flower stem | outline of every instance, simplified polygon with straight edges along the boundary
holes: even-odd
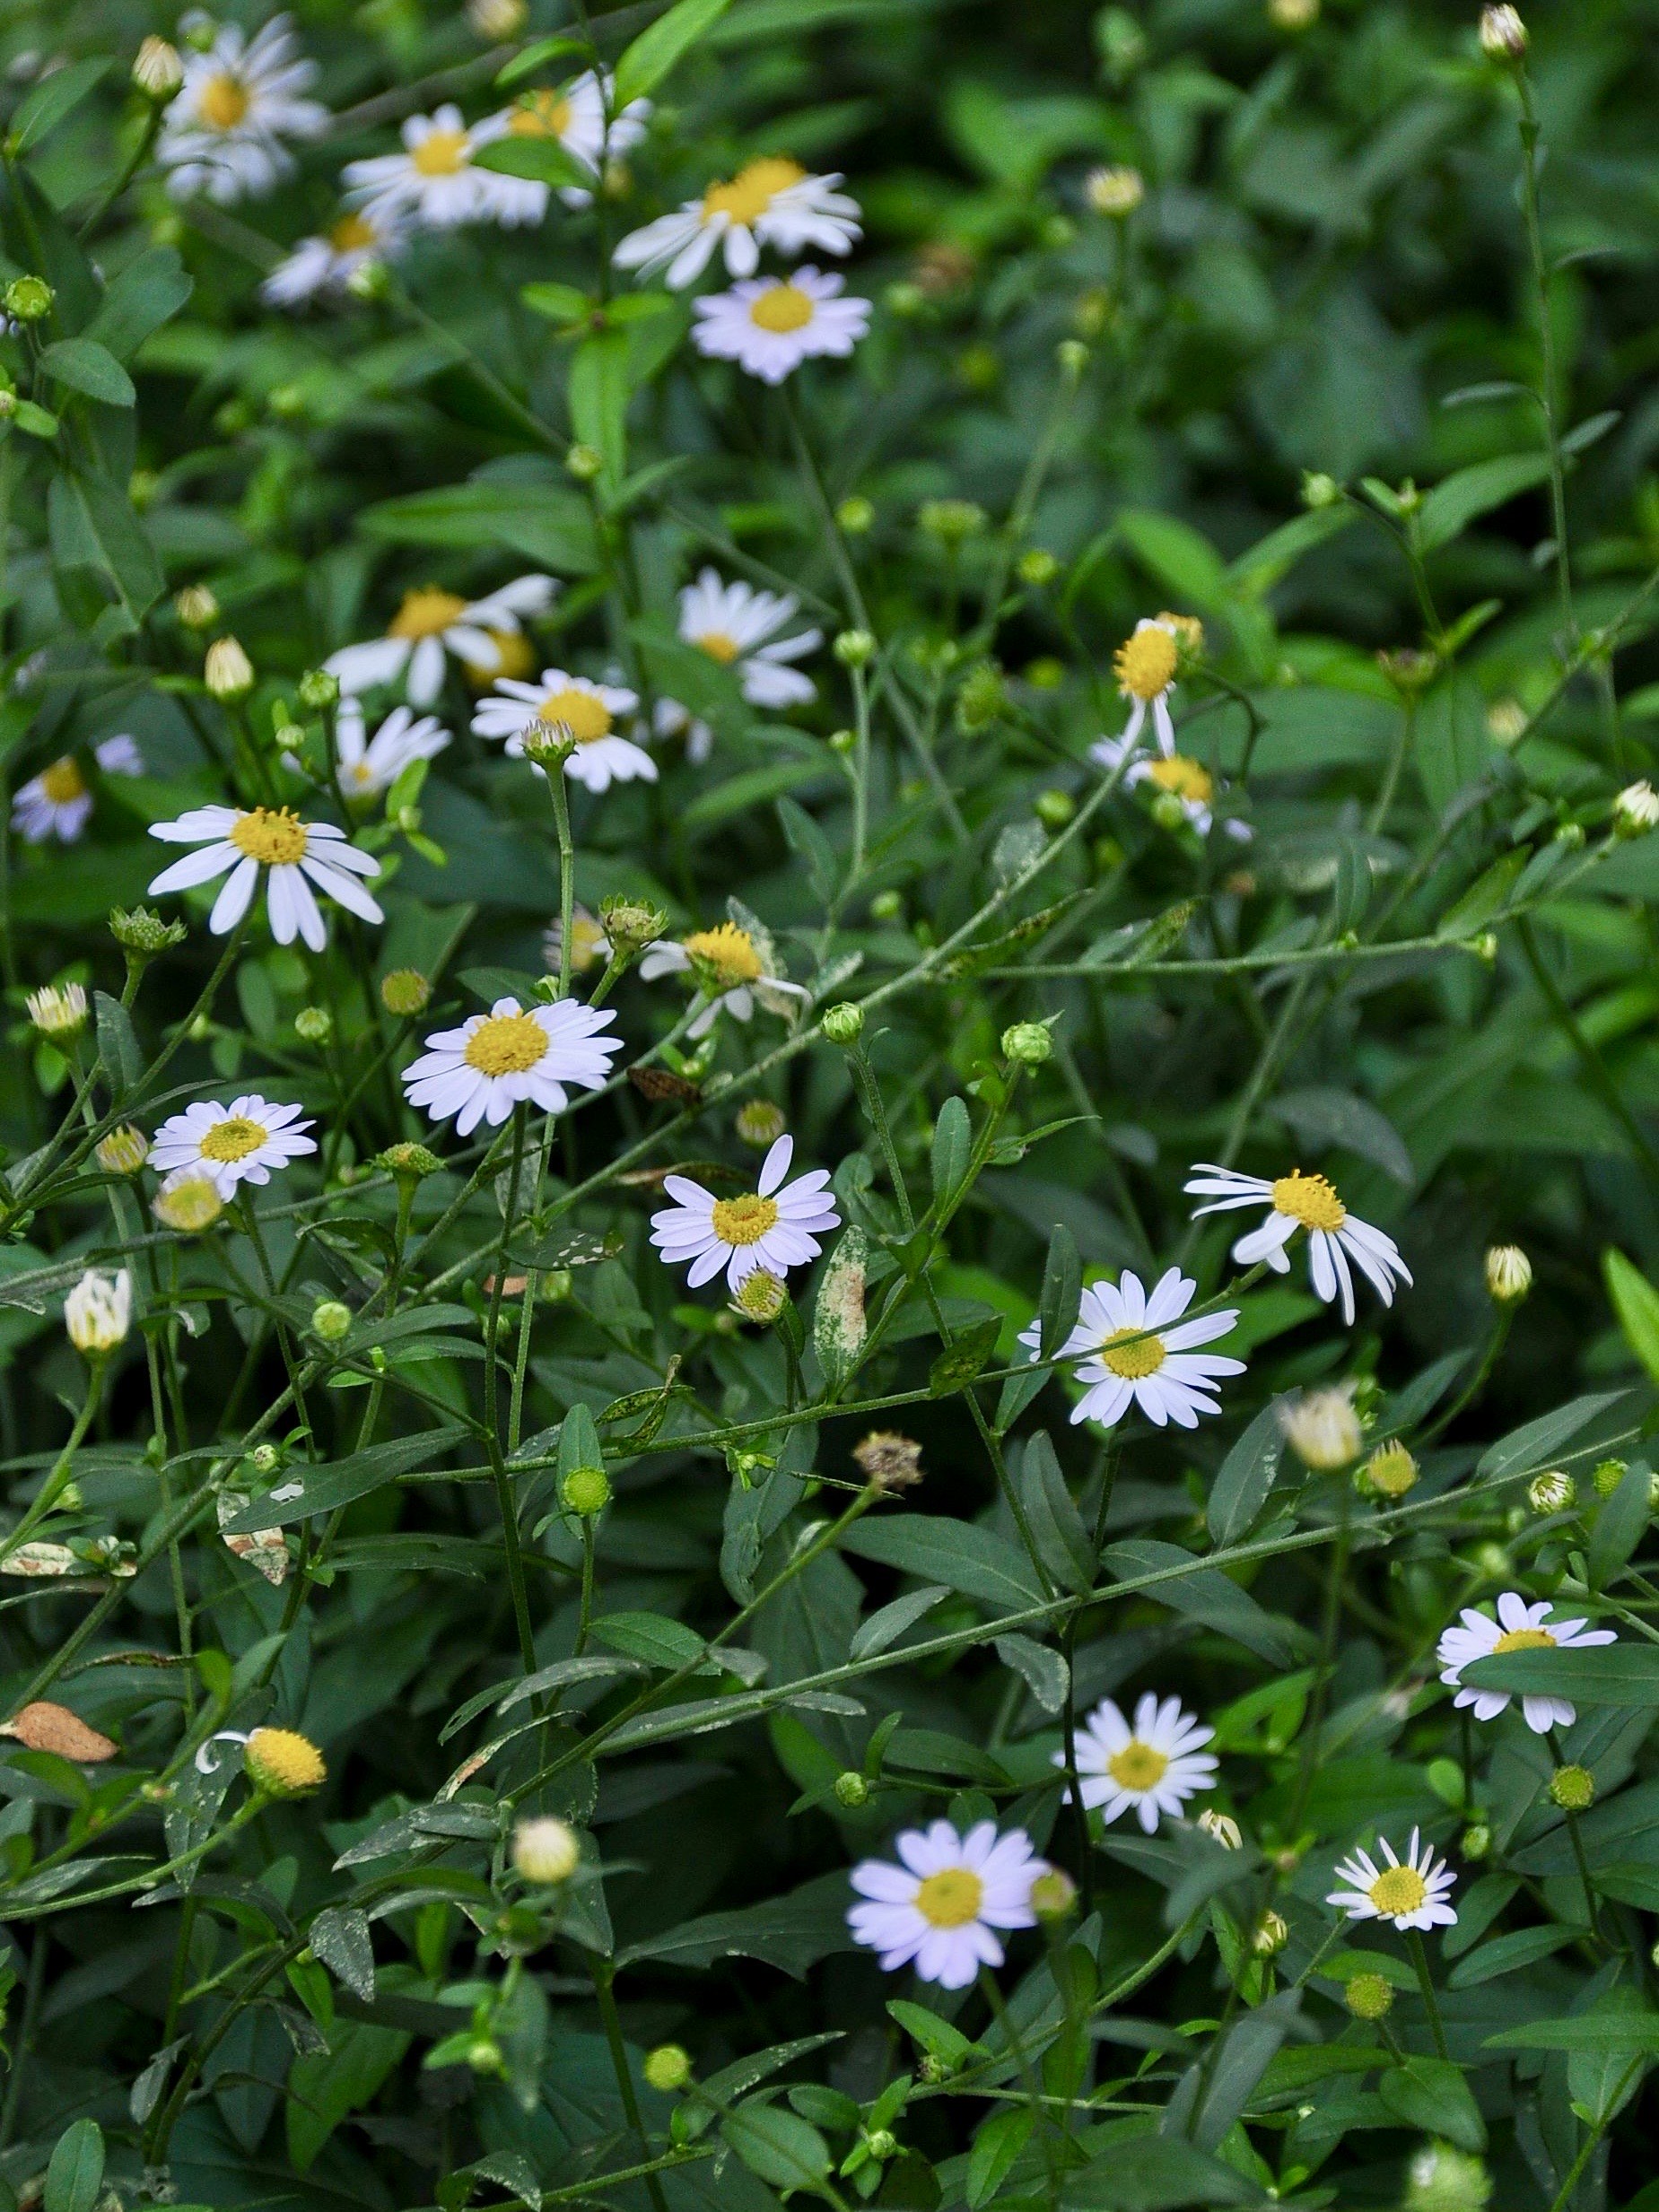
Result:
[[[1419,1930],[1409,1928],[1405,1932],[1407,1945],[1427,2012],[1437,2055],[1443,2060],[1449,2060],[1450,2055],[1437,1999],[1430,1974],[1426,1953]]]

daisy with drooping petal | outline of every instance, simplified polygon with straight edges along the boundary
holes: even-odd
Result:
[[[468,670],[499,670],[502,658],[497,636],[518,636],[522,621],[546,614],[560,587],[552,576],[527,573],[477,600],[467,601],[459,595],[432,585],[408,590],[383,638],[340,649],[323,664],[338,680],[345,693],[352,695],[405,678],[407,699],[415,706],[431,706],[441,689],[446,652]]]
[[[314,952],[324,949],[327,932],[312,886],[363,919],[377,924],[384,919],[381,910],[357,878],[379,875],[380,862],[350,844],[343,831],[330,823],[301,822],[290,810],[258,806],[250,810],[210,805],[188,811],[174,822],[152,824],[150,834],[162,840],[202,848],[165,868],[148,886],[150,896],[192,888],[230,873],[212,909],[209,926],[214,935],[225,935],[242,919],[254,898],[261,868],[266,872],[266,908],[273,936],[278,944],[290,944],[297,933]]]
[[[679,291],[696,280],[719,248],[723,250],[726,270],[734,279],[752,277],[758,266],[760,247],[766,244],[792,257],[809,248],[844,256],[860,234],[859,203],[834,189],[843,179],[839,173],[814,177],[789,159],[764,158],[749,162],[731,179],[710,184],[703,194],[624,238],[612,257],[616,266],[651,275],[665,268],[668,287]]]
[[[689,1264],[687,1287],[698,1288],[725,1269],[729,1287],[735,1293],[750,1274],[762,1267],[782,1280],[790,1268],[807,1265],[821,1252],[819,1235],[841,1225],[836,1202],[827,1192],[829,1171],[816,1169],[785,1184],[793,1155],[793,1139],[786,1134],[772,1144],[763,1163],[756,1192],[719,1200],[701,1184],[682,1176],[667,1175],[663,1189],[677,1204],[653,1215],[651,1240],[668,1266]]]
[[[405,242],[406,230],[397,218],[357,211],[345,213],[325,231],[301,239],[261,284],[261,297],[270,305],[291,308],[301,306],[326,294],[338,299],[348,292],[353,278],[366,266],[392,258]]]
[[[1183,819],[1201,837],[1207,837],[1214,824],[1217,788],[1215,779],[1201,762],[1178,752],[1150,758],[1138,754],[1138,740],[1126,736],[1101,739],[1089,748],[1089,758],[1107,769],[1117,769],[1127,758],[1129,762],[1122,781],[1127,788],[1148,782],[1176,801]],[[1248,841],[1254,835],[1250,824],[1231,816],[1222,819],[1223,832],[1239,841]]]
[[[848,1923],[856,1941],[877,1951],[883,1969],[895,1972],[913,1962],[920,1979],[950,1989],[968,1988],[982,1966],[1000,1967],[1005,1952],[997,1932],[1034,1927],[1036,1916],[1030,1901],[1034,1883],[1048,1870],[1022,1829],[1000,1835],[994,1821],[981,1822],[964,1835],[942,1818],[922,1829],[902,1832],[894,1842],[900,1864],[869,1859],[856,1866],[849,1878],[864,1902],[849,1908]]]
[[[416,717],[407,705],[398,705],[385,718],[371,738],[366,738],[366,722],[360,701],[347,695],[339,701],[336,727],[337,784],[343,796],[353,802],[371,799],[389,788],[412,761],[433,759],[452,742],[451,734],[432,715]]]
[[[1156,1424],[1195,1428],[1200,1416],[1220,1412],[1214,1397],[1219,1378],[1244,1372],[1245,1363],[1236,1358],[1199,1352],[1197,1348],[1229,1333],[1238,1319],[1238,1309],[1227,1309],[1181,1322],[1198,1285],[1172,1267],[1148,1294],[1136,1274],[1124,1269],[1116,1286],[1102,1281],[1083,1290],[1078,1319],[1059,1356],[1081,1359],[1077,1379],[1090,1386],[1070,1416],[1074,1424],[1090,1419],[1112,1426],[1135,1404]],[[1035,1359],[1040,1355],[1041,1325],[1034,1322],[1018,1337]]]
[[[1178,658],[1178,632],[1173,621],[1166,616],[1139,620],[1132,636],[1117,649],[1113,661],[1121,696],[1131,701],[1131,711],[1121,738],[1123,745],[1131,748],[1139,742],[1149,710],[1159,749],[1167,757],[1175,753],[1174,734],[1167,699],[1174,684]]]
[[[17,788],[13,803],[12,823],[28,843],[39,844],[52,837],[65,844],[78,840],[94,807],[93,796],[75,759],[65,754]],[[132,737],[121,733],[95,745],[92,756],[103,774],[143,775],[144,763]]]
[[[1401,1862],[1386,1839],[1378,1838],[1378,1849],[1386,1863],[1380,1869],[1366,1851],[1357,1849],[1349,1859],[1337,1863],[1335,1877],[1351,1886],[1328,1894],[1327,1903],[1340,1907],[1350,1920],[1383,1919],[1401,1931],[1455,1924],[1457,1913],[1445,1900],[1456,1879],[1443,1859],[1436,1860],[1431,1844],[1419,1842],[1419,1830],[1413,1827],[1406,1859]]]
[[[1178,1697],[1161,1701],[1148,1691],[1137,1703],[1132,1729],[1113,1699],[1105,1699],[1076,1733],[1076,1750],[1079,1793],[1086,1810],[1100,1809],[1107,1824],[1132,1807],[1145,1833],[1155,1833],[1161,1814],[1180,1818],[1187,1799],[1212,1785],[1218,1766],[1215,1757],[1202,1750],[1215,1732],[1184,1711]],[[1065,1753],[1057,1750],[1052,1763],[1063,1768]]]
[[[476,710],[471,726],[476,736],[506,741],[505,750],[510,757],[523,757],[525,734],[535,722],[567,728],[575,743],[564,763],[565,776],[600,794],[614,781],[657,780],[657,764],[642,746],[616,732],[616,717],[632,712],[639,705],[637,693],[624,687],[599,683],[557,669],[547,669],[537,684],[501,676]]]
[[[1463,1608],[1460,1625],[1450,1626],[1442,1635],[1435,1655],[1442,1668],[1440,1681],[1457,1689],[1454,1706],[1472,1709],[1475,1720],[1488,1722],[1509,1708],[1513,1697],[1506,1692],[1462,1686],[1462,1669],[1475,1660],[1518,1650],[1604,1645],[1618,1641],[1614,1631],[1587,1628],[1584,1617],[1548,1623],[1553,1602],[1546,1600],[1531,1605],[1518,1593],[1510,1590],[1497,1598],[1497,1622],[1474,1608]],[[1546,1735],[1553,1726],[1572,1726],[1577,1715],[1575,1705],[1563,1697],[1527,1694],[1521,1702],[1526,1724],[1535,1734]]]
[[[792,1018],[810,993],[776,972],[781,964],[769,937],[756,927],[747,927],[729,920],[712,929],[692,933],[685,940],[659,939],[643,955],[638,971],[645,981],[671,973],[692,973],[697,986],[696,1010],[686,1034],[693,1039],[703,1037],[723,1010],[745,1023],[751,1020],[756,1002],[784,1019]]]
[[[168,108],[156,147],[156,161],[168,173],[169,190],[180,198],[201,193],[222,204],[269,190],[294,167],[284,139],[315,137],[328,126],[327,108],[304,96],[316,79],[317,65],[297,53],[291,16],[274,15],[249,40],[239,24],[221,25],[208,50],[184,57],[182,86]]]
[[[842,297],[844,279],[838,274],[826,274],[806,263],[785,280],[769,277],[741,280],[727,292],[694,300],[694,344],[705,356],[732,360],[750,374],[774,387],[781,383],[808,359],[825,356],[847,357],[868,330],[871,302],[859,297]]]
[[[1345,1322],[1351,1327],[1356,1315],[1350,1259],[1372,1284],[1385,1306],[1392,1305],[1396,1280],[1410,1285],[1413,1279],[1393,1238],[1349,1213],[1323,1174],[1305,1174],[1299,1168],[1274,1180],[1247,1175],[1231,1168],[1196,1163],[1183,1188],[1188,1194],[1206,1197],[1210,1202],[1194,1209],[1194,1216],[1264,1204],[1269,1218],[1234,1243],[1231,1257],[1242,1267],[1263,1261],[1277,1274],[1290,1271],[1285,1248],[1299,1228],[1308,1234],[1310,1280],[1317,1296],[1327,1304],[1340,1297]]]
[[[614,89],[612,77],[588,71],[558,90],[540,87],[524,95],[514,107],[490,119],[491,132],[554,140],[598,180],[607,161],[623,156],[642,138],[651,110],[651,102],[637,99],[606,120]],[[579,187],[563,187],[558,196],[568,206],[580,209],[591,204],[592,192]],[[545,211],[547,187],[537,185]]]
[[[347,199],[377,223],[403,222],[421,228],[447,229],[471,222],[492,221],[507,225],[539,222],[546,206],[546,187],[533,181],[477,168],[475,154],[508,128],[503,117],[468,128],[457,107],[446,104],[429,117],[410,117],[402,125],[403,152],[350,161],[342,173]]]
[[[184,1175],[205,1175],[227,1203],[241,1181],[261,1186],[268,1183],[273,1170],[283,1170],[294,1159],[318,1151],[316,1141],[303,1133],[314,1126],[299,1106],[270,1103],[256,1093],[237,1098],[228,1106],[214,1102],[196,1102],[160,1126],[152,1143],[150,1163],[171,1181]]]
[[[410,1103],[425,1110],[434,1122],[455,1119],[458,1136],[467,1136],[482,1119],[493,1128],[506,1120],[515,1105],[525,1102],[549,1114],[566,1110],[569,1087],[600,1090],[610,1074],[610,1061],[622,1048],[621,1039],[601,1035],[616,1019],[613,1009],[589,1009],[571,999],[524,1008],[511,997],[495,1000],[488,1015],[472,1015],[458,1029],[434,1033],[426,1039],[427,1050],[404,1072],[403,1084]]]

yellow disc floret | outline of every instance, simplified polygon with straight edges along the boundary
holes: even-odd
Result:
[[[712,631],[696,637],[694,642],[704,654],[722,666],[731,666],[740,656],[741,649],[737,640],[726,632]]]
[[[1122,693],[1148,702],[1164,693],[1174,678],[1177,662],[1176,640],[1159,624],[1152,623],[1139,629],[1116,650],[1113,666]]]
[[[546,693],[538,706],[537,718],[546,725],[567,728],[578,745],[592,744],[610,735],[613,726],[612,713],[601,697],[570,684]]]
[[[1272,1183],[1272,1202],[1275,1211],[1291,1217],[1309,1230],[1333,1232],[1341,1228],[1347,1218],[1347,1210],[1329,1180],[1322,1174],[1305,1174],[1299,1168]]]
[[[709,186],[703,196],[701,218],[705,224],[720,214],[725,214],[732,225],[748,227],[767,212],[773,199],[781,192],[803,181],[806,172],[792,161],[780,158],[764,158],[747,164],[731,180]]]
[[[1519,1650],[1554,1648],[1558,1640],[1550,1632],[1542,1628],[1531,1628],[1504,1633],[1492,1648],[1492,1657]]]
[[[948,1868],[925,1878],[921,1884],[914,1901],[917,1909],[933,1927],[946,1929],[962,1927],[976,1920],[983,1897],[983,1885],[978,1875],[967,1868]]]
[[[1115,1331],[1100,1345],[1100,1357],[1112,1373],[1124,1380],[1139,1380],[1156,1373],[1165,1363],[1167,1351],[1159,1337],[1126,1328]]]
[[[694,964],[708,971],[723,988],[731,988],[755,981],[762,976],[762,962],[750,934],[731,922],[724,922],[712,929],[692,933],[684,941],[684,948]]]
[[[1165,791],[1172,792],[1183,800],[1207,806],[1214,797],[1214,782],[1209,772],[1196,761],[1179,753],[1155,759],[1148,764],[1146,772],[1148,779]]]
[[[56,806],[75,802],[85,795],[86,787],[77,764],[68,756],[56,761],[42,771],[39,780],[43,796]]]
[[[431,586],[406,590],[401,606],[388,629],[388,635],[414,640],[437,634],[450,628],[463,613],[467,603],[458,595]]]
[[[288,808],[274,809],[259,806],[240,815],[228,832],[229,840],[240,853],[263,866],[292,866],[304,858],[307,849],[307,827]]]
[[[420,175],[433,178],[458,174],[470,159],[470,145],[466,131],[439,129],[432,132],[411,152],[412,165]]]
[[[723,1242],[734,1248],[746,1248],[758,1242],[776,1224],[781,1215],[774,1200],[754,1194],[747,1194],[735,1198],[717,1201],[712,1207],[712,1224],[715,1235]]]
[[[462,1054],[467,1065],[489,1077],[527,1073],[539,1063],[549,1049],[548,1034],[531,1014],[517,1013],[486,1017],[467,1042]]]
[[[214,1124],[200,1140],[203,1157],[223,1163],[233,1163],[245,1159],[265,1141],[268,1133],[262,1124],[247,1117],[230,1116]]]
[[[1428,1887],[1423,1877],[1411,1866],[1401,1865],[1385,1869],[1371,1885],[1367,1894],[1372,1903],[1382,1915],[1406,1916],[1420,1909],[1428,1897]]]
[[[248,90],[239,79],[230,73],[222,73],[210,78],[203,86],[197,99],[197,112],[201,121],[206,127],[220,131],[231,131],[243,122],[252,103]]]
[[[380,242],[372,224],[360,213],[348,213],[331,225],[327,234],[329,244],[336,252],[341,254],[371,248]]]
[[[1107,1761],[1107,1770],[1113,1780],[1123,1790],[1140,1791],[1151,1790],[1162,1780],[1170,1764],[1167,1755],[1139,1738],[1132,1739]]]
[[[270,1798],[293,1798],[309,1795],[320,1788],[327,1777],[327,1767],[319,1748],[300,1732],[277,1728],[263,1727],[253,1729],[243,1750],[244,1770],[256,1786]]]
[[[816,307],[810,296],[790,282],[778,284],[756,296],[749,305],[750,320],[758,327],[774,335],[789,334],[806,327],[812,321]]]
[[[569,126],[572,117],[572,102],[548,88],[539,88],[526,96],[515,109],[509,122],[511,135],[560,140]]]

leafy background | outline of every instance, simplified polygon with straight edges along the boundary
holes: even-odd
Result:
[[[1546,158],[1549,415],[1511,78],[1459,7],[1332,5],[1296,30],[1252,0],[1097,10],[815,0],[734,0],[658,90],[630,187],[594,214],[422,239],[387,296],[289,319],[260,306],[259,279],[451,71],[470,116],[509,97],[466,20],[403,0],[298,12],[337,127],[269,199],[177,206],[149,171],[102,206],[143,123],[120,69],[153,21],[116,4],[8,12],[4,276],[37,271],[57,293],[53,336],[93,339],[126,366],[137,404],[35,370],[4,342],[57,436],[0,432],[6,669],[0,745],[13,786],[69,748],[130,730],[146,776],[103,782],[93,832],[70,849],[12,849],[4,884],[8,1187],[0,1434],[20,1516],[65,1437],[82,1374],[57,1301],[87,1258],[154,1255],[149,1344],[178,1378],[156,1450],[146,1356],[135,1338],[75,1465],[63,1585],[7,1584],[0,1642],[13,1707],[57,1696],[119,1745],[112,1762],[12,1747],[0,1766],[11,1949],[0,2176],[18,2203],[1648,2206],[1655,2051],[1647,1376],[1659,1373],[1653,904],[1659,842],[1609,836],[1611,804],[1653,764],[1653,9],[1540,7],[1529,65]],[[708,711],[713,756],[578,805],[575,893],[654,899],[679,928],[760,915],[818,1001],[882,993],[865,1027],[920,1252],[846,1058],[814,1016],[721,1033],[684,1107],[625,1085],[562,1128],[537,1203],[506,1241],[480,1145],[422,1185],[404,1334],[367,1319],[332,1351],[307,1332],[323,1293],[369,1300],[396,1238],[395,1194],[369,1163],[417,1132],[378,1075],[346,1103],[365,1065],[410,1049],[371,987],[414,965],[455,1018],[541,964],[560,896],[546,789],[463,737],[418,796],[375,833],[397,867],[373,941],[338,932],[319,961],[258,933],[188,1032],[218,949],[198,931],[110,1012],[122,963],[101,924],[157,859],[150,822],[224,796],[230,736],[170,594],[210,584],[259,683],[245,711],[259,744],[329,650],[381,629],[406,585],[564,578],[545,657],[611,659]],[[1219,1232],[1192,1238],[1180,1184],[1230,1145],[1245,1165],[1322,1167],[1401,1241],[1415,1287],[1349,1336],[1297,1274],[1248,1293],[1226,1417],[1189,1439],[1071,1427],[1064,1386],[973,1382],[1014,1356],[1014,1329],[1075,1296],[1077,1273],[1193,1263],[1207,1296],[1227,1276]],[[783,405],[690,354],[682,305],[632,327],[597,492],[564,466],[607,335],[546,313],[547,284],[592,292],[601,243],[758,152],[844,170],[867,212],[852,287],[878,303],[856,363],[797,380],[813,480]],[[654,1185],[616,1171],[724,1163],[752,1096],[784,1112],[904,1297],[850,1380],[826,1306],[798,1283],[808,1395],[822,1416],[784,1427],[784,1338],[683,1292],[644,1243]],[[252,1259],[230,1232],[193,1244],[144,1230],[89,1166],[34,1186],[73,1089],[22,994],[50,979],[104,992],[96,1110],[153,1125],[165,1084],[301,1098],[337,1138],[326,1184],[296,1171],[266,1203],[280,1295],[251,1289]],[[885,1981],[844,1930],[846,1868],[897,1825],[993,1813],[1030,1831],[1084,1885],[1070,1923],[1026,1940],[1003,1979],[1020,2059],[980,1999]],[[1635,1648],[1628,1680],[1592,1698],[1563,1755],[1590,1768],[1600,1801],[1575,1840],[1547,1797],[1551,1759],[1512,1717],[1477,1741],[1432,1681],[1434,1640],[1461,1603],[1569,1584]],[[556,1509],[585,1406],[604,1435],[616,1499],[597,1530],[598,1633],[557,1718],[460,1767],[529,1712],[479,1439],[490,1289],[509,1261],[556,1277],[530,1334],[516,1505],[532,1563],[536,1661],[556,1669],[577,1641],[581,1537]],[[675,593],[702,562],[786,581],[825,628],[876,636],[868,865],[827,737],[856,711],[851,680],[826,655],[819,701],[785,727],[674,639]],[[1218,1727],[1218,1798],[1250,1847],[1233,1856],[1192,1830],[1058,1825],[1050,1759],[1066,1695],[1175,1690]],[[1105,797],[1086,747],[1120,709],[1110,656],[1141,615],[1171,606],[1203,620],[1184,743],[1232,780],[1248,849],[1170,832],[1137,797]],[[1358,1960],[1399,1990],[1391,2051],[1344,2005],[1323,1901],[1333,1858],[1417,1822],[1453,1855],[1463,1918],[1435,1953],[1445,2063],[1404,1954],[1385,1938]],[[191,1764],[214,1726],[302,1728],[324,1749],[325,1794],[263,1814],[138,1907],[76,1902],[203,1842],[223,1816]],[[1419,1451],[1421,1479],[1393,1511],[1304,1476],[1262,1409],[1297,1386],[1356,1380],[1372,1433]],[[502,1873],[518,1810],[581,1822],[603,1883],[585,1883],[542,1927]],[[820,1546],[856,1480],[864,1399],[907,1394],[927,1481]],[[218,1537],[218,1503],[304,1474],[281,1589]],[[1482,1289],[1481,1251],[1514,1240],[1535,1288],[1507,1325]],[[667,1032],[670,1002],[642,982],[618,994],[631,1058]],[[1148,184],[1127,223],[1092,212],[1085,179],[1129,161]],[[1052,1017],[1055,1049],[1010,1095],[1000,1032]],[[924,501],[976,501],[988,518],[953,554],[918,520]],[[309,1432],[279,1407],[285,1331],[312,1382]],[[1572,550],[1563,601],[1546,429],[1562,449]],[[701,2092],[650,2088],[645,2051],[689,2051]],[[610,60],[646,27],[647,7],[592,24]],[[1576,1510],[1541,1515],[1526,1481],[1559,1467]],[[1284,1916],[1286,1947],[1252,1961],[1242,1931]],[[1603,1498],[1590,1470],[1617,1454],[1633,1474]],[[840,535],[827,510],[868,501],[870,527]]]

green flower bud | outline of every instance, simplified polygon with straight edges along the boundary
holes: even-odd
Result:
[[[583,1520],[594,1519],[602,1511],[612,1497],[612,1486],[603,1467],[580,1467],[572,1469],[563,1476],[560,1488],[561,1500],[566,1511]]]
[[[846,1770],[838,1774],[834,1784],[834,1794],[839,1804],[849,1809],[860,1809],[869,1803],[871,1793],[870,1784],[865,1776],[854,1770]]]
[[[875,509],[869,499],[856,494],[843,501],[835,510],[835,519],[842,531],[849,536],[859,536],[869,532],[875,521]]]
[[[646,2054],[642,2066],[643,2076],[648,2085],[659,2093],[670,2094],[685,2087],[692,2080],[692,2062],[688,2053],[679,2044],[668,2043],[656,2047]]]
[[[1387,1980],[1378,1973],[1366,1971],[1353,1974],[1346,1983],[1345,1997],[1346,2007],[1354,2017],[1367,2021],[1378,2021],[1386,2016],[1393,2005],[1394,1992]]]
[[[6,313],[15,321],[28,323],[39,321],[50,313],[56,298],[53,289],[43,278],[31,274],[11,280],[1,295]]]
[[[312,1311],[311,1325],[313,1332],[326,1343],[338,1343],[349,1332],[353,1319],[352,1310],[341,1301],[325,1300],[318,1303]]]
[[[1590,1771],[1582,1765],[1571,1764],[1559,1767],[1552,1775],[1548,1791],[1553,1802],[1563,1810],[1575,1813],[1587,1811],[1594,1803],[1596,1793],[1594,1780]]]
[[[301,707],[309,712],[321,712],[336,705],[341,695],[338,678],[326,669],[315,668],[303,672],[297,687],[297,696]]]
[[[566,456],[565,466],[569,474],[579,482],[586,483],[593,481],[602,473],[604,463],[602,455],[592,446],[583,443],[576,443],[570,448]]]
[[[828,1041],[842,1047],[850,1047],[858,1041],[864,1024],[864,1015],[860,1006],[851,1002],[840,1002],[826,1008],[822,1017],[823,1032]]]
[[[851,629],[838,633],[833,642],[833,649],[838,660],[849,669],[860,669],[868,666],[877,651],[877,640],[869,631],[859,629]]]
[[[1001,1051],[1006,1058],[1020,1066],[1034,1067],[1043,1064],[1052,1055],[1052,1041],[1048,1028],[1042,1023],[1026,1022],[1013,1024],[1003,1032],[1000,1041]]]

